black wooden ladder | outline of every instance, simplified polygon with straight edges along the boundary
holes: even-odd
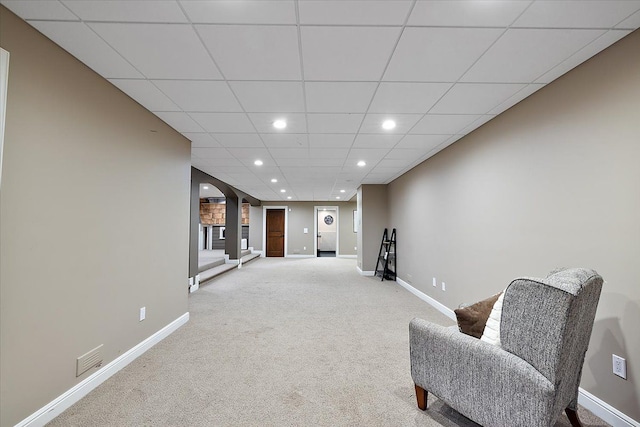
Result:
[[[385,227],[383,234],[376,266],[375,275],[381,277],[381,280],[396,280],[396,228],[393,229],[390,236],[388,234],[388,229]]]

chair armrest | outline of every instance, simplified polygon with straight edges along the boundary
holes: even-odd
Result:
[[[444,327],[417,318],[410,321],[410,342],[411,374],[415,384],[439,397],[455,409],[483,425],[494,425],[496,419],[513,420],[513,413],[524,411],[523,416],[549,413],[553,403],[554,385],[527,362],[497,346],[492,345],[458,331],[457,327]],[[534,421],[531,417],[526,422]],[[518,425],[508,423],[503,425]]]

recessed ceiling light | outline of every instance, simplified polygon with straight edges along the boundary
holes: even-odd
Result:
[[[292,199],[292,196],[287,196],[287,199]]]
[[[286,128],[287,124],[285,120],[280,119],[273,122],[273,126],[277,129],[282,129]]]
[[[340,196],[336,196],[336,199],[340,199],[341,197]]]
[[[286,191],[286,189],[281,189],[280,191],[281,193],[285,193]]]
[[[347,191],[343,189],[340,190],[341,193],[345,193]]]
[[[261,160],[255,160],[254,163],[254,165],[259,166],[263,165],[263,161]]]
[[[382,125],[383,129],[390,130],[395,128],[396,126],[396,125],[395,121],[391,120],[387,120],[382,123]]]
[[[203,189],[205,190],[208,190],[209,188],[209,187],[205,185],[204,187],[203,185]]]
[[[276,183],[279,181],[275,178],[272,178],[271,181],[272,183]]]
[[[362,167],[366,166],[366,162],[361,160],[361,162],[360,160],[357,164],[357,166]]]

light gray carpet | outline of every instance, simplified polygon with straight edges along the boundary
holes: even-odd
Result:
[[[257,259],[241,269],[215,279],[190,296],[190,321],[185,325],[104,383],[49,424],[53,426],[468,426],[477,426],[430,395],[429,408],[425,413],[417,409],[409,368],[408,343],[408,322],[417,316],[445,325],[453,324],[450,320],[393,282],[359,276],[353,259],[327,258],[297,259],[270,259]],[[581,408],[580,415],[586,426],[606,426],[602,421]],[[569,426],[564,414],[556,426]]]

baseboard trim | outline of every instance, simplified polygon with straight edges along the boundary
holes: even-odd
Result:
[[[633,419],[612,406],[583,389],[579,387],[578,403],[614,427],[640,427],[640,422]]]
[[[340,258],[344,258],[353,259],[357,258],[357,255],[339,255],[336,257]]]
[[[357,270],[360,275],[365,276],[373,276],[375,275],[375,271],[364,271],[359,267],[357,267]]]
[[[17,424],[15,427],[42,427],[82,398],[113,375],[125,367],[156,344],[161,341],[176,330],[189,321],[189,312],[187,312],[157,332],[111,362],[46,405],[34,413]]]
[[[640,427],[639,423],[610,405],[583,389],[579,387],[578,403],[614,427]],[[426,302],[445,315],[453,320],[456,320],[454,311],[450,309],[431,297],[418,290],[400,278],[396,278],[396,282],[413,294]]]
[[[453,320],[457,320],[454,311],[421,291],[415,288],[408,283],[399,278],[396,278],[396,282],[400,285],[419,298],[423,300],[428,303],[446,316]]]
[[[315,256],[314,255],[302,254],[288,254],[284,257],[287,258],[315,258]]]

